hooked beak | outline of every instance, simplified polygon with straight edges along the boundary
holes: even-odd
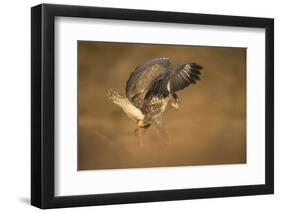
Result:
[[[177,103],[173,103],[171,104],[173,108],[174,106],[175,109],[179,109],[179,104]]]

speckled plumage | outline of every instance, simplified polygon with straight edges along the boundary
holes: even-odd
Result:
[[[163,113],[167,110],[169,105],[176,107],[178,107],[178,98],[176,94],[177,91],[183,89],[191,84],[195,84],[197,80],[200,80],[199,76],[202,68],[201,66],[195,63],[181,64],[175,66],[174,68],[170,66],[171,64],[169,58],[159,58],[148,61],[139,66],[132,72],[127,81],[125,91],[126,89],[126,96],[112,90],[109,90],[107,95],[110,100],[122,108],[128,116],[136,121],[138,127],[142,128],[150,126],[154,122],[159,124]]]

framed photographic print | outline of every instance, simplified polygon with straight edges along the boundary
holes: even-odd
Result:
[[[31,59],[32,119],[31,160],[31,204],[41,208],[52,208],[175,200],[268,194],[272,194],[274,190],[274,154],[273,150],[274,126],[274,20],[269,18],[245,17],[107,8],[43,4],[31,8]]]

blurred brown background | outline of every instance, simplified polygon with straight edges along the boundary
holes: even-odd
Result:
[[[79,93],[78,162],[78,170],[148,167],[197,165],[239,163],[246,163],[246,48],[226,48],[189,46],[137,44],[98,42],[78,41],[78,74],[79,78],[78,85]],[[106,93],[109,88],[113,88],[118,91],[124,93],[126,81],[130,73],[139,65],[147,61],[159,57],[170,57],[173,65],[180,63],[196,62],[204,67],[202,71],[201,80],[197,84],[192,85],[177,93],[180,100],[180,110],[171,109],[163,116],[163,121],[170,137],[168,145],[157,132],[156,127],[152,125],[144,134],[144,145],[140,146],[137,137],[133,134],[137,124],[126,116],[122,109],[107,99]]]

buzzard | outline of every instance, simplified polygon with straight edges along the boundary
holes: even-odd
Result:
[[[157,58],[146,62],[136,68],[131,74],[126,83],[125,95],[119,93],[111,89],[108,91],[107,96],[111,101],[123,109],[129,118],[131,118],[136,121],[137,127],[136,131],[140,129],[148,128],[153,122],[160,128],[163,113],[171,106],[175,108],[179,108],[179,99],[176,92],[183,89],[188,86],[195,83],[200,79],[199,75],[202,68],[199,64],[193,63],[179,64],[173,67],[171,65],[170,58]]]

